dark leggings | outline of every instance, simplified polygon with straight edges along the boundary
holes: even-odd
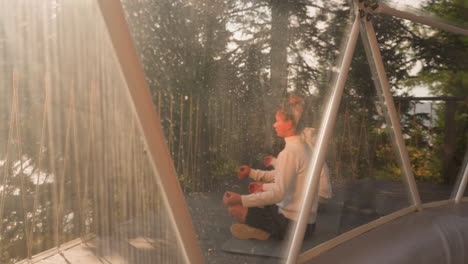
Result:
[[[295,222],[287,218],[283,214],[279,213],[278,206],[274,205],[269,205],[262,208],[254,207],[248,208],[245,223],[250,226],[256,228],[261,229],[271,234],[272,237],[280,240],[284,239],[289,227]],[[308,224],[306,230],[304,238],[310,237],[314,231],[315,227],[315,224]]]

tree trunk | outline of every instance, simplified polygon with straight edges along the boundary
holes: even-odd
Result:
[[[287,51],[289,40],[288,33],[289,15],[290,3],[286,0],[271,0],[271,13],[272,17],[271,24],[271,45],[270,58],[271,62],[270,90],[266,95],[267,102],[265,102],[266,116],[274,115],[280,101],[279,100],[285,97],[287,93],[287,78],[288,74]],[[266,129],[267,148],[274,150],[280,150],[280,142],[277,138],[273,136],[273,131],[271,128],[271,122],[272,118],[265,118],[266,122],[265,127],[270,129]]]
[[[204,41],[202,77],[202,90],[200,91],[200,95],[205,95],[199,99],[200,128],[199,155],[197,155],[198,170],[196,173],[201,176],[198,188],[202,191],[206,190],[207,184],[209,182],[205,181],[209,178],[209,170],[207,166],[207,162],[209,159],[209,142],[210,134],[214,128],[209,128],[208,118],[209,104],[209,95],[213,93],[212,89],[213,61],[213,52],[214,30],[213,26],[216,21],[216,17],[207,9],[204,15]],[[211,0],[206,0],[205,2],[207,7],[211,6]]]
[[[271,77],[270,81],[271,95],[275,98],[282,97],[286,94],[287,82],[287,58],[288,36],[289,8],[290,2],[283,0],[271,0],[271,12],[272,16],[271,27],[271,49],[270,53],[271,65]]]

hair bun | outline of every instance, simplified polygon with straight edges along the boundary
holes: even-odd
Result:
[[[295,95],[289,97],[289,103],[293,105],[295,105],[301,103],[302,103],[303,99],[297,96],[293,96]]]
[[[292,106],[294,121],[296,125],[298,124],[304,110],[303,99],[300,97],[296,96],[292,95],[294,96],[290,96],[288,100],[290,105]]]

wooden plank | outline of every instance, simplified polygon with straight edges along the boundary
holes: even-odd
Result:
[[[161,187],[161,194],[167,208],[167,214],[170,222],[174,228],[174,235],[180,243],[182,258],[188,263],[203,263],[203,257],[199,242],[196,235],[180,184],[178,180],[177,176],[169,150],[165,140],[159,117],[154,110],[155,107],[151,99],[152,97],[148,86],[127,24],[122,6],[120,1],[97,0],[105,22],[117,57],[123,74],[127,84],[128,89],[138,121],[139,129],[142,134],[149,152],[149,159],[154,171],[154,178]]]
[[[27,259],[18,262],[15,264],[23,264],[36,263],[40,261],[55,255],[59,253],[59,252],[76,246],[83,243],[85,241],[94,238],[91,236],[83,240],[82,238],[78,238],[70,241],[61,245],[60,248],[56,247],[50,249],[35,255],[29,260]]]

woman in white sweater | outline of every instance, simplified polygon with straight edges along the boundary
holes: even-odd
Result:
[[[304,108],[300,98],[293,97],[276,112],[274,126],[277,136],[285,139],[285,147],[279,154],[275,162],[275,170],[269,171],[255,170],[246,165],[241,166],[238,171],[238,177],[242,179],[248,176],[257,181],[249,185],[250,195],[241,195],[229,191],[224,194],[223,201],[228,208],[230,214],[237,220],[238,224],[232,225],[231,231],[234,236],[240,239],[247,239],[251,238],[263,240],[267,239],[271,236],[279,239],[283,239],[290,225],[299,217],[300,200],[306,179],[307,167],[311,154],[311,149],[300,135],[300,118]],[[316,198],[310,213],[309,224],[306,230],[306,237],[314,231],[318,202]]]

